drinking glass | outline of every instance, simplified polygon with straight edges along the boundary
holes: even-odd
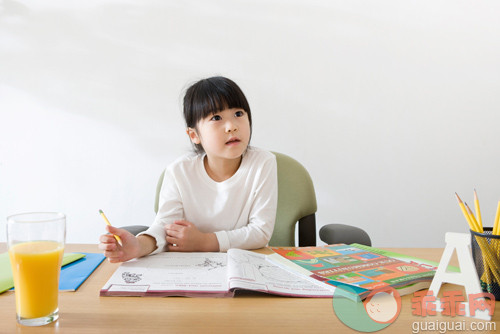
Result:
[[[55,212],[33,212],[14,215],[7,217],[7,244],[13,274],[15,289],[17,323],[28,326],[40,326],[58,320],[58,289],[61,265],[63,256],[66,231],[66,218],[64,214]]]

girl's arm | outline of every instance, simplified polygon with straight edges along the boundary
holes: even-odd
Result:
[[[154,249],[149,253],[158,253],[169,249],[166,240],[165,226],[174,221],[183,219],[184,215],[183,203],[171,168],[167,168],[165,171],[164,177],[159,196],[159,205],[157,214],[153,223],[146,231],[140,233],[138,237],[148,236],[154,240]]]

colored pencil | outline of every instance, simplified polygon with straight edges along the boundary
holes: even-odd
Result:
[[[102,210],[99,210],[100,215],[102,216],[104,220],[107,225],[112,226],[109,221],[105,215]],[[120,245],[122,245],[122,242],[120,237],[116,235],[113,235],[116,240],[117,240]]]

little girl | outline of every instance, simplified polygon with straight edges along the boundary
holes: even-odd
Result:
[[[265,247],[271,237],[275,222],[277,202],[277,173],[276,158],[272,153],[249,146],[252,129],[251,112],[246,98],[241,90],[232,80],[222,77],[212,77],[197,82],[187,89],[184,99],[184,116],[187,127],[186,131],[194,146],[195,152],[181,157],[167,167],[160,195],[159,209],[154,222],[147,230],[136,237],[125,230],[107,226],[108,234],[101,236],[99,247],[110,262],[120,262],[164,251],[199,252],[226,251],[230,248],[253,249]],[[113,235],[121,237],[122,244],[117,243]]]

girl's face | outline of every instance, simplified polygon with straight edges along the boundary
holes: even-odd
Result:
[[[197,125],[197,129],[188,128],[187,132],[192,142],[196,144],[201,144],[209,159],[239,159],[246,149],[249,143],[251,130],[247,113],[241,108],[224,109],[224,110],[200,120]]]

